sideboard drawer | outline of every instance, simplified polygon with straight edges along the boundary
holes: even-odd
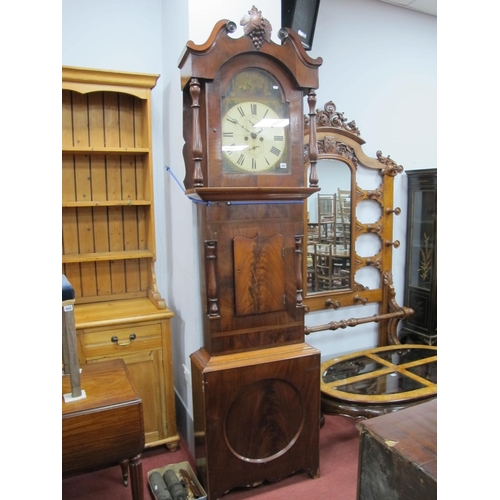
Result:
[[[100,329],[89,329],[84,331],[83,338],[83,342],[87,360],[97,357],[116,356],[122,354],[130,354],[134,352],[161,348],[162,344],[161,327],[161,323],[137,326],[129,325],[125,327]]]

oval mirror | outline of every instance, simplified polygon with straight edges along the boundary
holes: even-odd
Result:
[[[321,191],[310,196],[307,201],[307,234],[305,240],[307,244],[307,295],[350,289],[352,288],[351,258],[351,250],[352,246],[351,235],[352,212],[351,207],[352,180],[353,174],[350,166],[345,162],[334,159],[321,159],[316,165]]]

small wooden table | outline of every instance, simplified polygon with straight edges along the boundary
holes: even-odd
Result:
[[[86,398],[69,402],[62,402],[62,469],[63,475],[94,469],[129,461],[132,496],[134,500],[143,500],[143,481],[141,455],[145,442],[142,401],[131,379],[125,364],[120,358],[115,360],[84,365],[81,374],[81,385],[86,393]],[[62,395],[72,392],[69,377],[65,374],[62,381]]]
[[[363,421],[357,424],[360,435],[357,500],[437,500],[437,400],[433,400],[390,414]]]

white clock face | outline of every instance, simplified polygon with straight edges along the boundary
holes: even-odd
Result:
[[[232,170],[258,173],[273,170],[287,169],[285,150],[288,120],[280,118],[275,111],[268,106],[256,101],[250,101],[237,104],[228,110],[222,120],[222,146],[223,156],[227,159]]]

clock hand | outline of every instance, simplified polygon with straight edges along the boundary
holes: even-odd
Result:
[[[253,139],[256,139],[259,134],[263,131],[263,128],[262,128],[257,132],[250,132],[252,136]],[[251,122],[252,127],[255,127],[255,123],[254,125],[249,119],[250,124]]]
[[[256,132],[258,133],[250,131],[245,127],[241,125],[239,125],[243,128],[251,135],[252,139],[256,139],[259,133],[262,132],[262,128],[259,132]]]
[[[252,136],[255,134],[249,130],[244,126],[239,123],[237,119],[230,119],[228,120],[233,122],[233,123],[238,125],[246,131]]]
[[[235,124],[236,124],[242,128],[249,133],[252,138],[252,139],[256,139],[259,133],[260,134],[261,133],[263,129],[262,129],[257,133],[251,131],[246,128],[246,127],[239,123],[240,122],[236,119],[229,118],[229,122],[230,121]],[[252,123],[252,126],[254,126],[253,123],[251,122],[249,123]]]

